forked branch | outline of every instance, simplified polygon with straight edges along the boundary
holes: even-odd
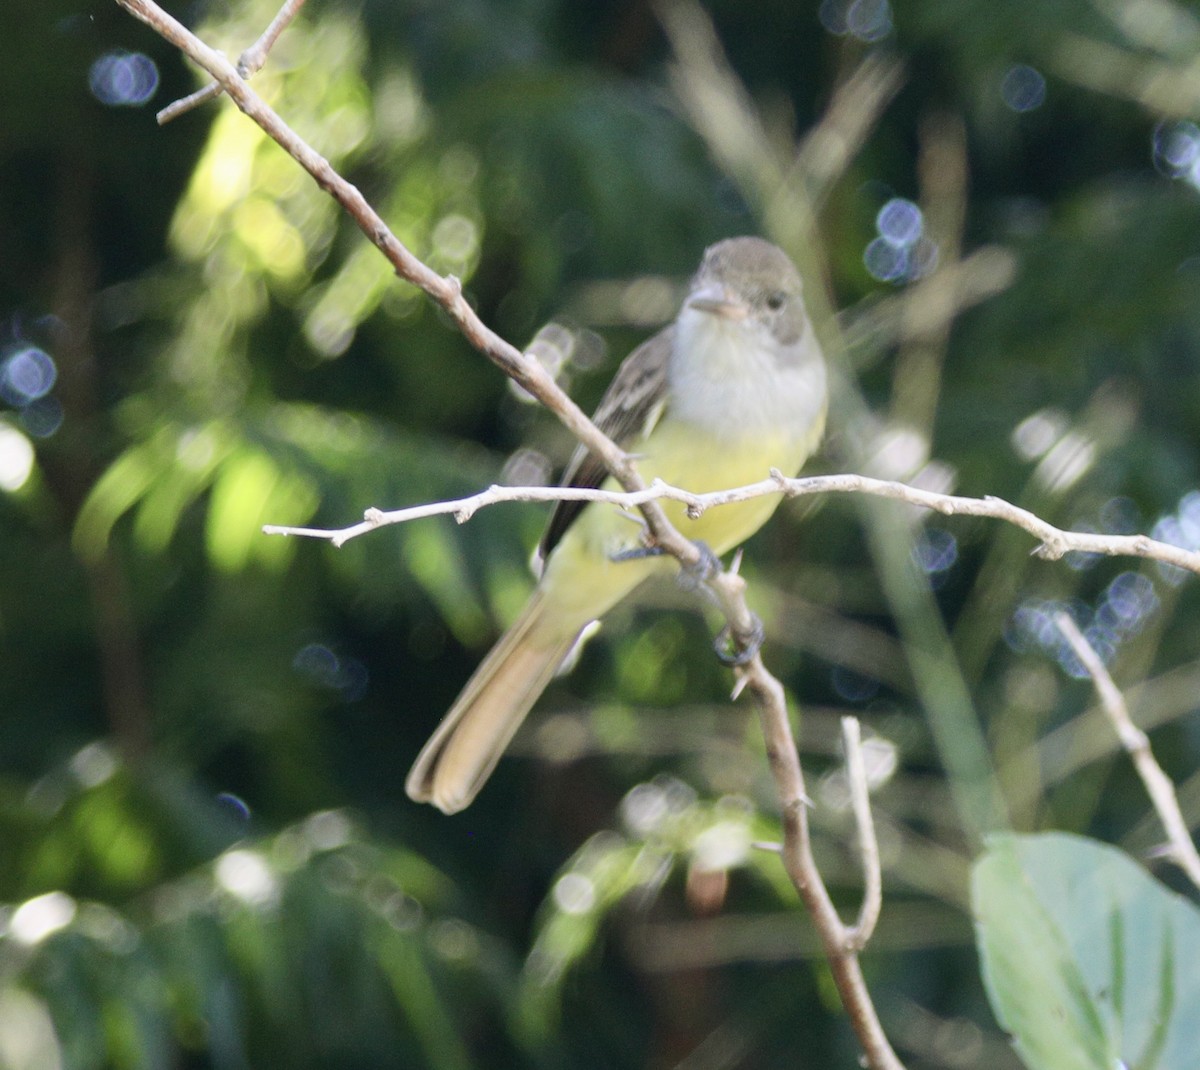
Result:
[[[587,448],[600,458],[628,494],[647,496],[633,504],[643,513],[650,540],[686,564],[698,562],[700,552],[670,525],[658,503],[659,493],[649,494],[631,459],[609,440],[563,392],[538,361],[501,338],[481,321],[464,297],[459,279],[438,274],[412,254],[395,236],[363,196],[250,89],[240,71],[150,0],[115,0],[122,7],[157,31],[206,71],[237,106],[298,162],[348,213],[372,243],[386,256],[400,277],[420,287],[444,309],[467,340],[555,414]],[[739,671],[738,689],[748,685],[758,697],[763,728],[783,811],[785,865],[817,926],[851,1021],[866,1054],[867,1064],[875,1070],[903,1070],[884,1034],[862,977],[857,955],[870,930],[878,906],[865,906],[856,929],[843,927],[812,858],[799,757],[790,726],[783,688],[755,654]],[[752,617],[744,599],[744,581],[736,573],[722,572],[709,581],[735,635],[747,632]],[[873,842],[863,824],[870,825],[865,795],[856,806],[861,840]],[[776,478],[762,494],[786,490]],[[370,513],[364,531],[382,522]],[[876,899],[875,882],[869,880],[868,900]],[[864,867],[873,866],[868,851],[864,851]],[[292,530],[297,534],[333,534]]]

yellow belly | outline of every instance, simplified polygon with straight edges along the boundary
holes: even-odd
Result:
[[[602,615],[652,574],[669,573],[678,566],[672,558],[652,557],[613,561],[614,556],[641,546],[641,518],[597,502],[584,509],[549,557],[541,585],[545,598],[561,615],[565,631],[572,632]],[[799,442],[791,435],[771,434],[750,439],[718,440],[698,433],[687,425],[663,421],[636,454],[639,472],[647,482],[657,477],[674,486],[701,494],[735,487],[765,479],[773,466],[789,475],[797,473],[814,446],[821,428]],[[684,504],[665,500],[662,504],[670,520],[687,539],[705,542],[718,556],[727,553],[757,531],[776,509],[781,497],[775,494],[709,509],[697,519],[688,519]],[[604,489],[620,489],[613,480],[607,480]]]

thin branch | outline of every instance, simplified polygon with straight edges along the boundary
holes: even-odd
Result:
[[[306,0],[285,0],[283,6],[258,40],[241,54],[236,67],[237,73],[244,79],[248,79],[260,70],[265,63],[271,49],[280,35],[294,19]],[[158,112],[155,118],[160,125],[164,125],[183,114],[218,96],[222,88],[219,82],[214,81],[191,94],[174,102]]]
[[[861,951],[870,940],[877,924],[882,905],[882,878],[879,851],[871,811],[868,781],[862,747],[860,722],[856,718],[847,716],[841,721],[848,788],[857,829],[864,880],[864,895],[856,924],[846,932],[846,946],[855,951]]]
[[[804,280],[827,280],[828,272],[817,237],[816,206],[812,198],[837,177],[831,169],[812,174],[813,190],[808,189],[809,173],[801,169],[813,160],[813,153],[784,151],[765,127],[750,94],[725,55],[710,16],[696,0],[657,0],[653,8],[672,48],[670,79],[686,115],[724,172],[734,181],[749,204],[757,207],[767,233],[794,257]],[[872,76],[857,83],[877,82],[880,90],[862,94],[857,101],[862,111],[852,120],[849,115],[856,101],[839,95],[812,134],[820,142],[825,135],[863,138],[888,98],[888,76]],[[806,291],[806,303],[819,338],[826,343],[833,311],[824,285],[811,285]],[[823,162],[835,161],[844,170],[862,142],[846,142],[839,153],[830,153]],[[836,355],[842,347],[825,344],[826,354]]]
[[[208,46],[151,0],[116,0],[117,4],[156,31],[214,77],[236,106],[301,165],[341,206],[392,265],[399,277],[416,285],[440,305],[467,341],[555,414],[570,432],[602,461],[625,490],[636,491],[646,488],[632,460],[598,429],[538,361],[507,342],[482,322],[464,295],[459,278],[441,275],[420,260],[398,239],[357,188],[343,178],[332,166],[293,130],[250,87],[223,55]],[[670,525],[656,501],[649,501],[640,506],[653,542],[685,564],[699,563],[699,551]]]
[[[764,667],[757,654],[739,673],[739,682],[744,682],[756,695],[769,764],[781,802],[784,842],[781,856],[787,872],[812,918],[844,1006],[865,1054],[864,1064],[874,1070],[903,1070],[903,1066],[887,1039],[865,983],[854,942],[855,931],[845,928],[829,895],[813,857],[808,822],[808,803],[802,771],[788,715],[783,687]]]
[[[951,268],[959,261],[966,215],[968,170],[965,125],[957,115],[935,114],[921,122],[918,167],[925,227],[937,263],[924,288],[908,290],[909,298],[904,304],[902,342],[893,373],[892,417],[897,423],[914,427],[929,441],[937,409],[943,369],[956,303],[956,286]]]
[[[1200,108],[1200,62],[1163,59],[1083,35],[1063,33],[1050,57],[1057,74],[1085,88],[1115,97],[1133,100],[1157,116],[1179,119],[1192,118]]]
[[[389,511],[368,509],[362,522],[339,530],[267,525],[263,529],[266,534],[303,536],[328,540],[338,547],[351,539],[384,526],[438,515],[453,514],[459,523],[469,520],[480,508],[503,502],[555,502],[564,500],[602,502],[624,509],[644,509],[648,503],[664,499],[684,503],[693,519],[709,509],[775,493],[796,497],[830,493],[858,493],[896,500],[946,515],[962,515],[998,519],[1023,529],[1039,541],[1032,553],[1045,560],[1057,560],[1072,552],[1147,558],[1200,575],[1200,553],[1152,539],[1144,535],[1110,535],[1068,531],[1054,526],[1029,511],[998,497],[975,498],[937,493],[898,482],[851,474],[786,478],[774,470],[770,478],[753,484],[702,494],[693,493],[657,480],[637,491],[622,492],[570,487],[493,487],[468,497]]]
[[[1180,808],[1173,783],[1155,759],[1146,733],[1134,724],[1122,694],[1115,684],[1099,656],[1068,613],[1061,612],[1055,615],[1055,623],[1093,681],[1103,710],[1110,720],[1123,747],[1129,755],[1165,828],[1169,843],[1168,857],[1182,869],[1195,886],[1200,887],[1200,857]]]
[[[516,349],[484,325],[467,303],[458,278],[441,276],[415,257],[391,232],[357,189],[346,181],[249,88],[236,69],[150,0],[115,0],[119,5],[152,27],[210,73],[235,104],[302,165],[349,214],[404,278],[420,287],[444,308],[465,338],[520,385],[550,408],[583,444],[600,458],[625,490],[635,494],[647,491],[630,458],[601,433],[560,389],[539,362]],[[757,695],[768,752],[781,799],[785,834],[783,862],[813,917],[848,1014],[872,1070],[902,1070],[902,1066],[886,1039],[863,979],[856,952],[822,882],[812,857],[802,773],[787,713],[783,688],[755,654],[738,672],[738,691],[748,685]],[[709,582],[728,620],[734,641],[753,632],[755,621],[744,600],[745,581],[734,572],[723,572]],[[653,541],[685,563],[697,562],[700,553],[667,522],[655,493],[638,503]],[[761,494],[789,489],[777,472]],[[378,526],[386,514],[368,513],[363,531]],[[293,533],[317,534],[334,539],[334,534],[292,529]]]
[[[1005,290],[1016,277],[1017,258],[1010,250],[992,245],[977,249],[961,260],[939,267],[936,273],[909,285],[900,293],[872,297],[843,315],[842,336],[847,352],[853,354],[861,348],[876,352],[913,336],[941,334],[964,311]]]
[[[709,14],[696,0],[661,0],[658,11],[673,52],[672,80],[687,116],[717,162],[763,219],[764,231],[793,255],[808,286],[805,294],[809,315],[835,375],[848,364],[845,345],[826,286],[811,284],[829,277],[815,211],[806,184],[794,181],[793,157],[780,152],[781,137],[767,133],[750,94],[725,55]],[[952,785],[955,802],[971,839],[1006,823],[1003,802],[994,777],[984,737],[965,680],[954,662],[955,650],[928,587],[911,583],[912,532],[894,530],[894,511],[864,507],[867,534],[883,590],[912,663],[914,681],[929,715],[935,743]],[[831,448],[854,457],[852,469],[876,451],[878,424],[858,391],[839,381],[833,390],[839,430]],[[878,110],[886,103],[886,92],[861,96],[864,112],[856,129],[864,138]],[[914,302],[906,313],[909,323],[917,321],[917,312],[934,311],[925,301],[919,309]],[[832,106],[825,117],[838,129],[850,131]],[[848,162],[854,148],[840,157]],[[942,671],[926,671],[936,663]]]
[[[838,179],[846,172],[854,156],[866,141],[873,127],[904,83],[904,66],[895,58],[871,51],[836,89],[822,117],[800,142],[791,168],[787,176],[788,184],[804,191],[813,207],[819,208]]]

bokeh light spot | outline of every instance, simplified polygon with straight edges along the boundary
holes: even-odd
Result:
[[[1163,515],[1153,525],[1150,535],[1153,539],[1191,551],[1200,550],[1200,491],[1190,491],[1181,498],[1176,512]],[[1158,567],[1160,575],[1173,586],[1178,586],[1189,574],[1177,566],[1159,562]]]
[[[1130,632],[1140,629],[1148,617],[1159,608],[1160,602],[1151,580],[1141,573],[1125,572],[1113,579],[1106,592],[1104,605],[1114,614],[1121,629]]]
[[[293,659],[293,668],[314,684],[339,693],[342,699],[348,702],[359,700],[365,693],[370,679],[366,665],[358,659],[350,657],[340,657],[325,644],[311,643],[301,649]]]
[[[1092,466],[1096,457],[1096,445],[1090,437],[1078,431],[1067,431],[1045,455],[1035,472],[1035,479],[1049,491],[1061,493],[1075,484]]]
[[[82,787],[90,789],[105,783],[116,773],[118,766],[116,754],[108,744],[102,741],[96,741],[82,747],[71,759],[69,765],[71,772]]]
[[[1055,617],[1064,612],[1070,616],[1104,663],[1112,660],[1123,642],[1138,634],[1160,607],[1160,601],[1152,579],[1140,573],[1127,570],[1113,579],[1093,608],[1076,599],[1068,602],[1031,598],[1022,603],[1014,613],[1005,632],[1005,642],[1017,653],[1042,653],[1053,657],[1068,675],[1082,680],[1089,675],[1058,628]]]
[[[727,820],[717,822],[701,832],[692,843],[692,854],[697,868],[707,871],[727,870],[742,865],[750,854],[750,836],[748,827],[744,821]]]
[[[898,282],[911,281],[927,275],[938,265],[938,246],[925,236],[923,215],[918,205],[906,198],[892,198],[881,207],[876,217],[878,236],[871,241],[864,252],[864,263],[869,273],[879,281]]]
[[[862,740],[862,752],[868,787],[873,791],[891,779],[899,767],[899,754],[897,746],[892,740],[872,735]]]
[[[236,898],[252,905],[262,905],[273,899],[277,891],[277,881],[269,866],[262,856],[255,852],[243,849],[236,849],[227,852],[218,859],[215,870],[216,879],[219,885]]]
[[[64,417],[64,409],[56,397],[44,397],[31,402],[20,411],[20,422],[30,434],[38,438],[49,438],[61,428]]]
[[[1042,456],[1052,448],[1066,432],[1069,426],[1069,420],[1066,414],[1057,409],[1043,409],[1031,415],[1019,423],[1012,433],[1011,442],[1016,453],[1023,461],[1033,461]]]
[[[432,949],[446,960],[462,962],[472,960],[479,952],[479,938],[475,931],[463,921],[457,919],[449,918],[439,920],[430,925],[428,931],[428,940]]]
[[[1033,67],[1023,64],[1015,64],[1008,69],[1001,80],[1000,93],[1006,105],[1015,112],[1024,113],[1035,110],[1044,103],[1046,95],[1046,82],[1044,76]]]
[[[433,230],[432,243],[436,255],[449,262],[464,263],[474,256],[478,249],[479,241],[478,229],[473,221],[460,214],[450,214],[439,221]]]
[[[313,849],[321,851],[335,850],[349,843],[352,833],[352,825],[344,812],[337,810],[326,810],[311,815],[304,823],[303,831],[306,839]]]
[[[11,405],[22,407],[48,394],[57,380],[57,368],[52,358],[44,351],[36,347],[26,347],[8,356],[0,366],[0,395]]]
[[[916,542],[913,552],[918,565],[926,574],[939,574],[948,570],[956,563],[958,556],[958,541],[950,532],[937,528],[928,528]]]
[[[877,237],[869,243],[864,253],[864,263],[871,276],[880,281],[898,281],[904,278],[907,273],[909,262],[908,251],[892,243],[881,237]]]
[[[866,42],[878,41],[890,34],[893,25],[891,5],[887,0],[854,0],[847,9],[846,22],[847,28],[852,35]]]
[[[31,475],[35,459],[35,453],[33,445],[23,432],[0,420],[0,489],[11,493],[20,489],[27,481]]]
[[[318,643],[310,643],[303,647],[293,658],[293,668],[315,683],[325,686],[331,686],[338,670],[338,659],[329,647]]]
[[[60,891],[53,891],[24,902],[15,910],[9,924],[11,934],[18,942],[28,946],[34,945],[70,924],[76,915],[77,905],[72,897]]]
[[[664,791],[655,783],[643,783],[636,786],[627,793],[621,803],[620,809],[622,818],[626,826],[635,834],[646,835],[658,828],[666,817],[668,812],[667,800]]]
[[[912,201],[902,198],[893,198],[883,205],[876,217],[876,225],[880,235],[884,240],[898,247],[907,247],[915,243],[923,232],[923,216],[919,207]]]
[[[596,889],[593,881],[585,875],[577,873],[567,873],[556,881],[553,888],[553,896],[556,906],[565,913],[573,915],[582,915],[590,912],[596,904]]]
[[[159,79],[157,67],[149,57],[141,53],[118,50],[106,53],[95,61],[89,71],[89,86],[93,94],[101,103],[111,106],[139,106],[147,102],[157,90]]]
[[[878,41],[890,34],[893,27],[892,9],[888,0],[824,0],[818,11],[818,17],[823,27],[829,32],[839,36],[850,35],[867,42]]]
[[[1170,178],[1186,178],[1196,183],[1197,169],[1200,165],[1200,128],[1192,121],[1163,121],[1154,128],[1152,136],[1152,158],[1154,165],[1159,172]]]
[[[216,795],[216,802],[225,810],[242,822],[248,822],[251,817],[251,810],[247,803],[237,795],[229,792],[221,792]]]

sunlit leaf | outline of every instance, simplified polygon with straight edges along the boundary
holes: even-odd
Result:
[[[113,463],[95,484],[79,513],[73,534],[73,545],[77,553],[87,559],[96,559],[106,550],[112,528],[119,518],[132,507],[163,473],[170,462],[160,437],[132,447]]]

